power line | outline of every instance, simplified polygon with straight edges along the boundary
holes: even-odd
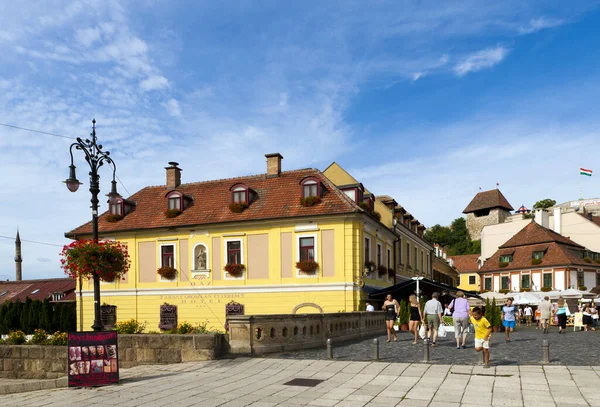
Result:
[[[50,243],[36,241],[21,239],[22,242],[34,243],[37,244],[46,245],[50,246],[63,247],[63,245],[54,244]],[[15,238],[16,237],[12,237],[0,235],[0,238],[2,238],[14,240]]]
[[[4,123],[0,123],[0,126],[3,126],[20,130],[34,132],[36,133],[48,135],[67,139],[76,140],[77,138],[48,132],[31,129],[17,126]],[[127,193],[129,197],[131,194],[125,186],[118,176],[116,176],[116,177],[118,181]]]
[[[42,131],[26,128],[21,127],[3,123],[0,123],[1,126],[3,126],[20,130],[28,131],[43,134],[52,136],[57,137],[76,140],[76,138],[48,132]]]

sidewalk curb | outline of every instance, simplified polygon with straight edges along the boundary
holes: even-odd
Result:
[[[28,392],[40,390],[46,390],[58,388],[64,388],[68,386],[68,378],[65,376],[56,379],[40,380],[32,380],[24,382],[18,383],[14,383],[0,384],[0,395],[4,395],[16,393]]]

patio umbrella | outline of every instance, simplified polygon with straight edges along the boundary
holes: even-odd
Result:
[[[483,306],[485,305],[485,301],[479,298],[471,297],[472,298],[467,298],[469,305],[470,306],[472,307],[477,306]]]
[[[509,296],[499,293],[490,291],[482,294],[480,296],[484,301],[487,299],[491,300],[496,298],[496,302],[500,301],[504,301],[508,298],[510,298]]]
[[[583,297],[583,293],[581,291],[574,289],[568,289],[561,291],[560,294],[563,298],[567,298],[578,299]]]
[[[527,292],[516,294],[513,304],[518,305],[536,305],[539,303],[539,299],[534,295]]]

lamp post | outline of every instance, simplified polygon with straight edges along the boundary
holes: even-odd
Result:
[[[416,281],[416,291],[417,301],[420,301],[420,291],[419,282],[425,277],[416,276],[418,277],[411,277],[413,278],[411,279]]]
[[[102,145],[97,144],[95,120],[92,120],[93,128],[91,135],[92,138],[83,140],[78,137],[76,142],[70,146],[71,163],[69,167],[69,178],[64,181],[69,191],[76,192],[82,183],[77,180],[73,158],[73,147],[77,150],[83,151],[86,160],[90,167],[90,186],[89,190],[92,195],[91,203],[92,215],[92,236],[94,244],[98,244],[98,195],[100,192],[98,170],[105,162],[113,166],[113,177],[111,191],[107,196],[109,197],[109,204],[116,202],[120,197],[116,189],[116,166],[113,160],[109,157],[110,152],[106,151],[102,151]],[[101,331],[102,327],[100,313],[100,282],[98,273],[95,270],[93,274],[94,294],[94,323],[92,326],[93,331]]]

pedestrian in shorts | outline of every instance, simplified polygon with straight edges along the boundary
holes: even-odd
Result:
[[[482,312],[480,307],[475,307],[470,313],[470,320],[474,328],[475,336],[475,350],[479,352],[483,351],[484,359],[483,368],[489,368],[490,350],[490,343],[492,328],[488,320],[482,316]]]

